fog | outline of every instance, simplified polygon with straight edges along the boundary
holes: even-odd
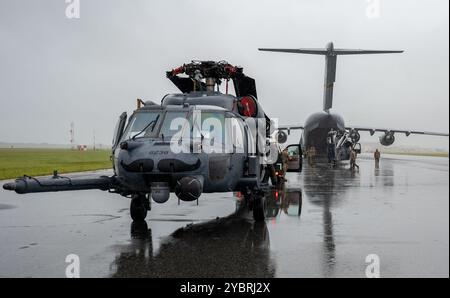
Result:
[[[80,18],[67,19],[65,0],[1,0],[0,9],[0,142],[69,143],[70,122],[74,122],[76,143],[92,144],[94,130],[97,143],[110,144],[115,123],[122,111],[133,112],[136,98],[159,101],[165,94],[178,91],[165,76],[165,72],[193,59],[210,60],[224,60],[243,67],[246,74],[256,79],[259,99],[270,117],[278,118],[281,124],[303,124],[309,115],[322,109],[324,58],[319,56],[258,52],[257,47],[323,47],[332,40],[337,48],[405,50],[404,54],[339,57],[333,111],[342,115],[348,125],[447,132],[449,128],[449,43],[449,2],[445,0],[380,0],[379,16],[367,13],[375,0],[313,0],[291,1],[231,0],[223,1],[190,0],[180,1],[168,0],[160,1],[80,0]],[[399,145],[448,148],[448,138],[410,136],[399,138]],[[365,136],[362,140],[377,142],[376,138]]]

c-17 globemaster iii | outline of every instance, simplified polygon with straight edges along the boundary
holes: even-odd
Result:
[[[302,54],[319,55],[325,56],[325,73],[323,103],[323,111],[313,114],[307,118],[304,124],[282,125],[279,126],[280,134],[280,138],[287,140],[287,135],[293,130],[302,130],[303,132],[300,142],[302,149],[300,152],[308,152],[312,147],[317,155],[322,157],[328,155],[330,138],[333,144],[335,157],[336,161],[344,161],[350,159],[352,149],[361,152],[360,137],[360,132],[366,131],[373,135],[378,132],[384,133],[379,138],[380,144],[384,146],[390,146],[394,144],[395,140],[395,134],[400,133],[409,136],[415,134],[424,135],[441,136],[448,137],[449,133],[430,132],[415,130],[385,128],[381,128],[353,125],[346,125],[343,117],[338,114],[330,112],[333,102],[333,98],[334,84],[336,80],[337,57],[343,55],[389,54],[403,53],[403,51],[368,50],[350,49],[339,49],[335,48],[333,43],[329,43],[326,48],[318,49],[304,48],[294,49],[272,48],[260,48],[261,51]],[[298,152],[294,144],[292,148],[292,152]]]

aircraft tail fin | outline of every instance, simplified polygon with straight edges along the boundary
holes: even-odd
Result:
[[[316,55],[324,55],[326,60],[325,63],[325,78],[324,87],[323,110],[327,112],[332,108],[334,84],[336,80],[337,55],[351,55],[374,54],[383,54],[398,53],[402,53],[405,51],[390,51],[370,50],[348,49],[335,49],[333,43],[329,43],[326,48],[322,49],[310,49],[306,48],[296,49],[267,48],[261,48],[258,50],[263,51],[277,52],[288,53],[309,54]]]

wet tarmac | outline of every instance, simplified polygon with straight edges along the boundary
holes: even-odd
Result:
[[[199,204],[182,202],[179,206],[174,196],[164,205],[153,204],[146,222],[132,223],[128,212],[129,200],[107,192],[95,191],[37,194],[22,196],[0,190],[0,277],[65,277],[66,255],[75,254],[80,257],[81,277],[365,277],[366,255],[377,254],[380,259],[381,277],[449,277],[449,158],[386,156],[382,161],[380,170],[375,170],[373,160],[363,155],[359,161],[360,171],[352,172],[346,168],[327,169],[326,165],[306,166],[302,174],[288,173],[288,182],[284,189],[274,190],[267,195],[267,221],[255,224],[249,214],[230,215],[236,211],[237,200],[234,194],[206,194],[201,197]]]

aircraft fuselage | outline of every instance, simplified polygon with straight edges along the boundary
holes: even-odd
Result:
[[[304,152],[313,146],[314,146],[316,150],[316,154],[319,156],[327,156],[327,137],[330,130],[332,129],[340,133],[345,133],[345,123],[343,117],[337,114],[333,114],[328,112],[319,112],[314,114],[313,114],[306,120],[303,132],[301,143]]]

